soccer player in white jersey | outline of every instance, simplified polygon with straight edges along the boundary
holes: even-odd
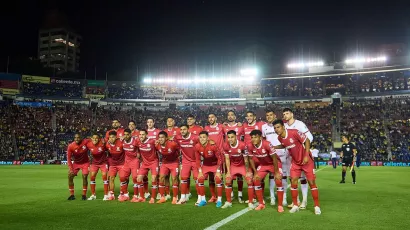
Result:
[[[304,134],[305,134],[312,144],[313,140],[313,136],[304,122],[295,119],[294,116],[293,112],[290,108],[286,108],[284,109],[283,110],[283,119],[286,121],[285,126],[286,129],[295,129]],[[307,204],[307,200],[308,186],[306,178],[304,174],[302,172],[302,175],[300,179],[301,185],[302,197],[302,202],[300,205],[300,209],[306,209]]]
[[[272,146],[277,146],[281,144],[278,140],[278,136],[275,132],[272,124],[277,118],[275,113],[271,110],[266,110],[266,123],[262,127],[262,134],[264,138],[272,144]],[[284,149],[276,149],[276,154],[279,156],[282,163],[283,176],[282,177],[282,182],[284,190],[283,202],[283,206],[287,206],[287,200],[286,196],[287,186],[287,177],[289,174],[290,163],[290,159],[286,150]],[[271,205],[275,205],[275,193],[274,191],[275,183],[274,179],[270,177],[269,180],[271,201]]]

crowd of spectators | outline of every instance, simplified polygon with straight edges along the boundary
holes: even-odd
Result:
[[[115,85],[109,86],[107,87],[108,93],[108,98],[117,99],[134,99],[141,98],[142,94],[140,86],[137,84],[124,84],[120,85]]]
[[[35,83],[23,82],[23,94],[27,95],[36,96],[45,96],[58,97],[77,98],[81,98],[83,95],[83,88],[81,85],[77,84],[47,84]]]

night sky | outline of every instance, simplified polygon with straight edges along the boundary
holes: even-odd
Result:
[[[316,4],[312,1],[272,1],[242,0],[233,1],[215,0],[157,1],[153,0],[137,1],[99,1],[95,0],[79,1],[23,1],[15,0],[7,7],[1,7],[0,60],[5,60],[7,56],[14,57],[37,56],[37,46],[38,30],[43,24],[45,16],[49,10],[56,9],[65,14],[71,27],[83,36],[80,67],[81,71],[93,71],[96,65],[99,73],[107,72],[111,75],[123,73],[135,73],[138,65],[139,74],[143,75],[149,71],[182,71],[187,68],[191,70],[197,66],[199,70],[231,65],[251,64],[255,62],[268,72],[274,70],[273,66],[283,66],[286,61],[299,56],[310,57],[323,57],[325,61],[344,60],[347,54],[357,49],[364,51],[370,50],[382,44],[395,43],[408,43],[410,39],[410,4],[406,1],[378,1],[373,4],[357,3],[363,1],[329,1]]]

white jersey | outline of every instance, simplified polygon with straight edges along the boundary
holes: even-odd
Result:
[[[331,158],[336,158],[337,156],[336,152],[334,151],[330,151],[330,154]]]
[[[311,152],[313,157],[316,158],[318,157],[319,152],[320,151],[316,149],[312,149]]]
[[[294,124],[289,125],[287,121],[285,124],[285,128],[288,129],[295,129],[302,133],[304,133],[310,141],[311,143],[313,140],[313,136],[311,132],[309,130],[305,123],[299,120],[294,119],[296,120],[292,123]]]

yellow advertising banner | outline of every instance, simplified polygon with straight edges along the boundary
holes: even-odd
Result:
[[[22,75],[22,81],[25,82],[37,83],[46,84],[50,84],[50,77],[35,76],[27,75]]]
[[[86,96],[84,97],[91,99],[99,99],[97,100],[105,98],[105,95],[93,94],[86,94]]]
[[[21,92],[17,89],[12,89],[0,88],[0,92],[1,90],[2,94],[7,95],[15,95],[20,93]]]

